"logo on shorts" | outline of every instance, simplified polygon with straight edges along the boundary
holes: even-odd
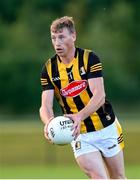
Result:
[[[108,149],[112,149],[112,148],[116,147],[116,144],[112,145],[114,146],[108,147]]]
[[[81,142],[80,141],[76,141],[75,146],[75,150],[81,149]]]

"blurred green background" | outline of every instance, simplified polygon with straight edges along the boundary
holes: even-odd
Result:
[[[53,55],[54,51],[51,44],[49,26],[53,20],[64,15],[73,16],[76,25],[77,33],[77,40],[76,45],[80,47],[94,50],[100,57],[103,64],[104,70],[105,87],[107,96],[114,106],[115,111],[123,126],[126,144],[125,151],[125,155],[126,173],[128,178],[140,178],[140,157],[139,153],[140,149],[139,141],[140,133],[140,95],[139,91],[140,83],[140,73],[139,69],[140,65],[140,1],[138,0],[62,0],[1,0],[0,3],[0,178],[86,178],[79,168],[76,164],[70,146],[61,147],[48,144],[43,136],[43,125],[39,119],[38,110],[40,106],[40,97],[41,93],[40,78],[40,73],[43,65],[46,60]],[[61,113],[56,102],[54,108],[57,115]]]

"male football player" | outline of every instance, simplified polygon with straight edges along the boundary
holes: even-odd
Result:
[[[125,179],[123,151],[124,144],[122,130],[120,125],[110,103],[106,98],[104,87],[104,82],[102,72],[102,64],[98,56],[93,51],[76,47],[75,45],[76,37],[76,32],[74,22],[72,17],[65,16],[53,21],[50,28],[52,43],[56,54],[45,63],[41,73],[42,95],[42,101],[40,111],[40,116],[45,125],[44,133],[46,138],[48,138],[47,130],[47,126],[54,117],[53,106],[54,95],[56,97],[63,111],[65,116],[70,117],[74,122],[73,127],[74,131],[73,135],[75,139],[71,144],[77,162],[81,169],[92,179],[104,179],[108,178],[117,179]]]

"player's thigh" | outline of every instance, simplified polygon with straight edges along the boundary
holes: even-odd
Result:
[[[87,174],[91,175],[93,177],[92,175],[94,174],[94,177],[99,178],[97,177],[103,178],[107,178],[107,174],[104,162],[100,152],[98,151],[94,151],[96,152],[93,152],[85,154],[82,155],[77,157],[76,160],[81,169]]]
[[[123,151],[121,150],[118,154],[112,157],[105,157],[104,160],[108,169],[110,175],[113,176],[118,176],[125,177],[124,162]]]

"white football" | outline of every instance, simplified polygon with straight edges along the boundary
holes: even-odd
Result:
[[[73,122],[70,118],[62,116],[58,116],[53,119],[52,119],[48,125],[48,136],[54,144],[67,144],[71,143],[71,141],[75,138],[71,135],[73,134],[73,130],[71,130],[72,126],[73,126]]]

